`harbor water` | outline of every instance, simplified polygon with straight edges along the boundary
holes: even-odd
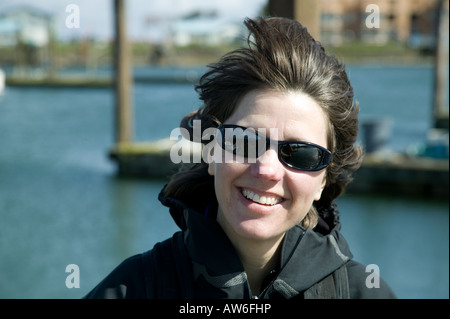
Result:
[[[157,201],[157,196],[165,180],[120,178],[116,176],[116,166],[106,156],[114,143],[114,97],[112,89],[102,88],[76,89],[6,87],[0,98],[0,298],[81,298],[126,257],[148,250],[157,242],[166,239],[178,230],[167,209]],[[343,227],[342,232],[349,243],[356,260],[366,264],[377,264],[381,275],[392,287],[399,298],[449,298],[449,200],[402,197],[393,193],[388,196],[375,194],[357,195],[347,194],[338,199]],[[361,120],[377,118],[388,119],[392,123],[387,148],[402,152],[411,145],[425,140],[432,121],[431,116],[433,70],[431,66],[384,66],[354,65],[349,67],[349,73],[360,107]],[[135,118],[135,141],[145,141],[166,138],[178,124],[182,116],[200,105],[192,84],[164,84],[136,83],[133,90],[133,99]],[[79,287],[68,286],[66,280],[72,274],[69,265],[76,265],[79,272]],[[192,77],[203,69],[193,69],[187,71]],[[135,70],[141,74],[156,72],[151,69]]]

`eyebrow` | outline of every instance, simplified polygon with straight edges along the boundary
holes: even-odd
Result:
[[[307,139],[300,139],[296,138],[288,139],[274,139],[270,137],[269,138],[269,134],[272,129],[276,129],[278,132],[278,128],[266,128],[262,127],[256,128],[253,126],[245,126],[240,124],[235,124],[227,123],[222,125],[234,125],[240,128],[245,130],[249,129],[253,132],[262,137],[263,136],[271,142],[304,142],[311,143],[319,145],[320,144],[314,143],[312,142]]]

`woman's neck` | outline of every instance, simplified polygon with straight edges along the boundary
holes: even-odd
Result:
[[[262,289],[262,285],[265,278],[272,270],[276,269],[280,262],[281,254],[281,249],[282,243],[285,233],[280,234],[277,236],[263,239],[251,238],[238,234],[227,222],[223,217],[223,214],[217,213],[217,221],[231,242],[235,249],[247,275],[248,281],[253,295],[259,295]]]
[[[257,240],[241,239],[235,242],[232,240],[234,246],[238,254],[246,272],[250,287],[253,295],[259,295],[262,289],[262,284],[264,279],[269,273],[271,271],[276,268],[280,261],[281,247],[281,243],[284,237],[283,235],[279,238],[271,239],[263,241],[261,240]]]

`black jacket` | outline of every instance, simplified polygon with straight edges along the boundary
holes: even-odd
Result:
[[[316,230],[307,230],[300,226],[295,226],[287,232],[282,244],[281,259],[279,266],[268,275],[265,281],[265,287],[257,298],[303,298],[305,291],[340,268],[345,264],[348,277],[349,298],[396,298],[391,289],[381,278],[378,287],[366,287],[366,280],[371,273],[367,273],[364,266],[352,260],[352,256],[347,243],[339,232],[340,226],[337,214],[326,222],[322,217]],[[185,275],[177,275],[183,277],[179,286],[188,285],[188,298],[228,298],[239,299],[256,297],[251,294],[246,274],[234,248],[214,217],[206,216],[188,207],[182,201],[165,197],[160,193],[160,201],[170,208],[170,212],[181,229],[171,240],[179,251],[187,256],[185,262],[170,260],[165,262],[176,265]],[[164,278],[172,278],[177,276],[175,267],[160,266],[155,268],[155,260],[162,260],[167,257],[155,258],[156,251],[161,251],[162,244],[158,243],[151,251],[133,256],[125,260],[84,298],[157,298],[162,295],[157,291],[161,286],[174,289]],[[154,259],[144,259],[147,255]],[[163,284],[157,285],[158,279]],[[151,260],[149,265],[145,260]],[[165,271],[165,276],[159,273]],[[176,251],[175,256],[181,255]],[[184,287],[177,287],[178,291]],[[179,241],[173,240],[180,237]]]

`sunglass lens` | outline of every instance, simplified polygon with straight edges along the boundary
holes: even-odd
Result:
[[[317,148],[309,145],[299,144],[295,144],[289,144],[281,145],[279,150],[280,156],[285,163],[295,168],[303,170],[315,170],[320,163],[321,157],[321,151]]]

